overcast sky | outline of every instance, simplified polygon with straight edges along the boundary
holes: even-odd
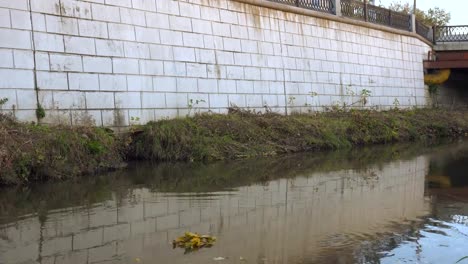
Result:
[[[437,6],[446,10],[451,13],[451,18],[450,25],[468,25],[468,0],[417,0],[417,8],[427,11],[429,9]],[[376,0],[376,4],[381,4],[388,7],[394,0]],[[413,5],[413,0],[395,0],[403,3],[409,2]]]

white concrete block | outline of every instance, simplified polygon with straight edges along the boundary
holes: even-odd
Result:
[[[153,80],[153,87],[154,91],[172,92],[176,92],[177,90],[177,85],[176,78],[174,77],[154,77]]]
[[[96,50],[95,43],[93,38],[73,37],[69,36],[65,36],[64,39],[65,47],[65,51],[69,53],[81,54],[92,55],[96,55]]]
[[[149,45],[145,43],[131,42],[124,42],[124,45],[125,57],[130,58],[134,58],[149,59],[150,57],[150,52]]]
[[[102,118],[103,126],[124,127],[129,125],[129,121],[128,110],[117,109],[115,110],[103,110],[102,113]]]
[[[156,1],[157,9],[158,12],[163,13],[175,15],[179,15],[179,1]]]
[[[80,72],[83,70],[82,65],[82,61],[81,56],[73,55],[72,55],[51,54],[50,57],[50,66],[51,70],[56,71],[76,71]]]
[[[216,58],[217,64],[228,65],[234,65],[234,57],[233,52],[217,51],[214,53],[216,54]]]
[[[109,22],[120,22],[120,12],[119,7],[115,6],[104,5],[98,4],[92,4],[92,11],[93,19],[96,20],[104,21]]]
[[[161,60],[173,60],[173,51],[172,46],[164,45],[153,45],[149,44],[151,60],[152,59]]]
[[[136,37],[135,32],[135,27],[131,25],[119,24],[109,23],[108,25],[109,37],[110,39],[123,40],[131,41],[135,41]]]
[[[214,79],[198,79],[198,90],[199,92],[210,93],[217,93],[218,91],[218,80]]]
[[[122,41],[112,40],[106,40],[96,39],[95,42],[97,55],[102,56],[120,57],[124,57],[124,45]]]
[[[9,49],[0,49],[0,59],[1,57],[0,64],[0,68],[14,68],[13,51]]]
[[[211,23],[210,21],[194,19],[192,19],[192,28],[193,32],[198,33],[207,34],[211,35],[212,34],[212,30]]]
[[[185,63],[177,62],[169,62],[165,61],[164,64],[164,75],[171,76],[186,76],[186,67]]]
[[[132,59],[114,58],[113,61],[113,69],[114,73],[134,74],[139,74],[139,61],[136,59]]]
[[[229,107],[228,99],[228,95],[226,94],[211,94],[209,95],[210,107],[217,108],[225,108]]]
[[[187,94],[183,93],[166,93],[166,106],[169,108],[187,108],[188,106],[188,99]]]
[[[142,95],[142,108],[165,108],[166,106],[166,101],[165,94],[163,93],[159,93],[153,92],[151,93],[147,92],[143,92]]]
[[[250,80],[261,80],[261,69],[256,67],[245,67],[244,69],[245,75],[245,79]]]
[[[139,92],[127,92],[123,93],[117,92],[115,94],[115,107],[118,109],[137,109],[141,108],[141,93]]]
[[[99,76],[100,86],[100,90],[103,91],[126,91],[127,89],[127,79],[125,75],[114,75],[100,74]]]
[[[228,95],[229,107],[235,107],[233,106],[240,107],[246,107],[246,95],[240,94],[230,94]]]
[[[246,81],[240,80],[242,81],[237,81],[236,84],[237,89],[237,93],[244,94],[252,94],[254,90],[254,88],[253,81]]]
[[[225,37],[231,37],[231,29],[229,24],[223,23],[212,22],[212,25],[213,35]]]
[[[11,28],[11,21],[12,23],[10,16],[10,11],[11,10],[7,9],[0,8],[0,27],[7,28]]]
[[[242,52],[253,53],[258,53],[258,43],[256,41],[250,40],[241,40],[241,42]]]
[[[11,89],[6,89],[2,87],[2,89],[0,89],[0,98],[4,98],[8,99],[8,101],[0,107],[0,111],[3,110],[10,110],[17,109],[17,95],[16,90],[15,88]],[[1,69],[0,72],[1,74]]]
[[[190,32],[192,31],[192,27],[190,18],[173,16],[170,16],[169,19],[170,28],[171,30],[182,31],[186,31]]]
[[[5,0],[0,0],[0,7],[3,7],[11,9],[28,10],[28,1],[26,0],[19,0],[15,1]]]
[[[174,60],[178,61],[189,62],[195,62],[196,60],[195,55],[195,51],[193,48],[179,47],[173,47],[174,56]]]
[[[31,39],[30,32],[26,31],[11,29],[0,28],[0,48],[9,48],[26,49],[30,49],[31,47]]]
[[[249,95],[247,96],[246,97],[246,106],[249,107],[263,107],[263,100],[262,95]]]
[[[57,91],[53,93],[54,105],[56,108],[61,109],[85,109],[86,107],[86,101],[85,94],[84,92],[72,91]]]
[[[127,86],[129,91],[153,91],[153,81],[152,77],[148,76],[140,76],[130,75],[128,76],[127,77]]]
[[[177,92],[188,92],[192,93],[194,92],[198,92],[198,86],[197,79],[195,78],[177,78]]]
[[[68,16],[72,17],[81,18],[92,19],[91,15],[92,11],[91,8],[91,4],[86,2],[81,1],[69,0],[61,0],[61,15],[64,16]]]
[[[187,76],[190,77],[195,77],[206,78],[207,76],[207,69],[205,64],[192,63],[188,63],[186,64]]]
[[[112,67],[113,67],[111,58],[101,57],[88,57],[86,56],[82,58],[83,60],[83,69],[85,72],[98,73],[112,73]]]
[[[230,51],[241,52],[241,42],[239,39],[229,38],[223,38],[223,44],[224,50]]]
[[[224,79],[218,81],[219,87],[219,92],[222,93],[236,93],[236,81],[234,80],[224,80]]]
[[[48,53],[36,52],[36,70],[42,70],[46,71],[50,70],[49,55]]]
[[[99,91],[99,79],[98,74],[78,73],[70,73],[68,74],[69,84],[69,89],[71,90],[88,91],[90,90]]]
[[[34,42],[36,50],[42,51],[63,52],[64,52],[64,43],[63,36],[59,35],[43,33],[36,32],[34,35]],[[0,33],[1,35],[1,31],[0,29]],[[1,41],[0,44],[1,46]]]
[[[36,92],[35,90],[17,90],[17,104],[18,102],[17,108],[23,110],[29,110],[33,109],[34,111],[37,107],[37,103]]]
[[[145,14],[147,26],[152,28],[169,29],[169,16],[166,14],[154,13],[150,12],[146,12]]]
[[[107,23],[103,22],[88,20],[80,20],[78,21],[79,29],[79,34],[80,36],[91,37],[104,38],[108,38]]]
[[[200,18],[201,16],[200,8],[199,5],[182,2],[179,3],[180,15],[184,17],[196,18]]]
[[[37,83],[38,89],[64,90],[68,90],[68,78],[66,73],[47,72],[39,71],[37,73]]]
[[[86,103],[87,109],[112,109],[115,107],[114,100],[114,93],[108,92],[86,92]]]
[[[195,49],[196,62],[201,63],[205,63],[214,64],[216,63],[216,59],[214,50],[199,49]]]
[[[121,20],[122,23],[127,24],[146,27],[146,23],[145,12],[141,10],[132,9],[128,8],[120,8],[120,12]]]
[[[209,17],[211,21],[220,21],[220,18],[219,9],[217,8],[206,6],[200,6],[201,14],[203,14],[203,17]]]
[[[204,35],[191,33],[184,32],[183,35],[183,42],[185,47],[195,47],[202,48],[204,47],[203,36]]]
[[[135,27],[136,33],[136,39],[138,42],[142,42],[156,44],[160,43],[159,30],[157,29],[151,28]]]
[[[78,35],[78,23],[77,19],[58,16],[46,15],[46,20],[47,32],[52,33],[64,34],[71,35]]]
[[[49,14],[60,15],[60,5],[59,0],[36,0],[30,2],[31,4],[31,9],[33,12],[44,13]],[[27,2],[25,1],[13,1],[5,0],[2,2],[16,2],[20,3],[22,2]],[[27,3],[26,3],[26,7],[25,9],[21,8],[19,9],[27,10]]]
[[[0,88],[21,88],[34,89],[34,76],[32,71],[30,70],[8,69],[0,69]]]
[[[156,4],[154,0],[132,0],[132,6],[133,8],[148,11],[156,11]]]
[[[33,52],[31,51],[18,50],[14,50],[14,52],[15,68],[28,69],[33,69],[34,67],[34,59]]]
[[[163,63],[162,61],[146,60],[141,60],[139,61],[140,65],[140,74],[145,75],[163,75],[164,73],[164,68]]]
[[[227,78],[230,79],[243,79],[244,77],[244,71],[243,67],[235,66],[227,66]]]
[[[32,29],[31,24],[31,22],[30,13],[26,11],[15,10],[11,10],[10,12],[11,16],[11,24],[12,28],[30,30]]]
[[[182,32],[178,32],[169,30],[160,30],[160,40],[161,44],[171,45],[182,46],[183,44]]]

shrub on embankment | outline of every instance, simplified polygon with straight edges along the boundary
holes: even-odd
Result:
[[[456,137],[465,136],[468,131],[468,113],[464,111],[451,111],[439,109],[424,109],[405,111],[394,110],[381,112],[371,111],[330,112],[313,114],[284,116],[270,113],[264,114],[257,114],[232,108],[229,115],[208,114],[187,118],[152,122],[143,127],[139,133],[135,135],[129,149],[129,156],[133,159],[140,159],[158,161],[198,161],[232,159],[316,150],[346,148],[359,145],[409,141],[422,139],[427,140],[445,137]]]
[[[0,114],[0,184],[23,184],[35,181],[68,179],[102,170],[107,170],[121,166],[123,154],[122,144],[114,135],[101,128],[81,127],[50,126],[18,123],[8,116]]]
[[[136,159],[158,161],[202,161],[234,159],[318,150],[346,148],[359,145],[379,144],[417,140],[429,140],[446,137],[460,137],[468,134],[468,114],[466,110],[453,111],[438,109],[426,109],[403,111],[398,110],[381,112],[369,111],[331,112],[313,114],[284,116],[271,113],[259,114],[232,109],[228,115],[204,114],[193,117],[159,121],[131,129],[132,133],[116,135],[103,128],[50,126],[18,123],[4,115],[0,115],[0,184],[23,184],[35,181],[68,179],[82,175],[120,167],[123,161]]]

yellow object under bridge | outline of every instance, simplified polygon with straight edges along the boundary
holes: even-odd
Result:
[[[449,79],[451,72],[451,70],[449,69],[440,69],[442,70],[437,70],[432,73],[428,73],[424,75],[424,80],[425,84],[430,85],[437,85],[441,84],[445,82]]]

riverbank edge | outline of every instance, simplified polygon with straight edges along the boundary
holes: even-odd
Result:
[[[272,113],[261,114],[232,108],[228,115],[212,114],[202,114],[189,117],[151,122],[145,125],[132,127],[128,133],[116,135],[109,129],[94,127],[72,127],[39,125],[19,123],[4,115],[0,116],[0,185],[11,185],[26,184],[39,181],[63,180],[104,171],[113,170],[123,167],[126,161],[141,160],[148,160],[156,162],[173,162],[177,161],[198,162],[239,159],[295,153],[347,148],[366,145],[416,141],[430,141],[442,138],[455,138],[466,137],[468,133],[468,110],[425,109],[378,111],[357,110],[353,111],[337,111],[285,116]]]

